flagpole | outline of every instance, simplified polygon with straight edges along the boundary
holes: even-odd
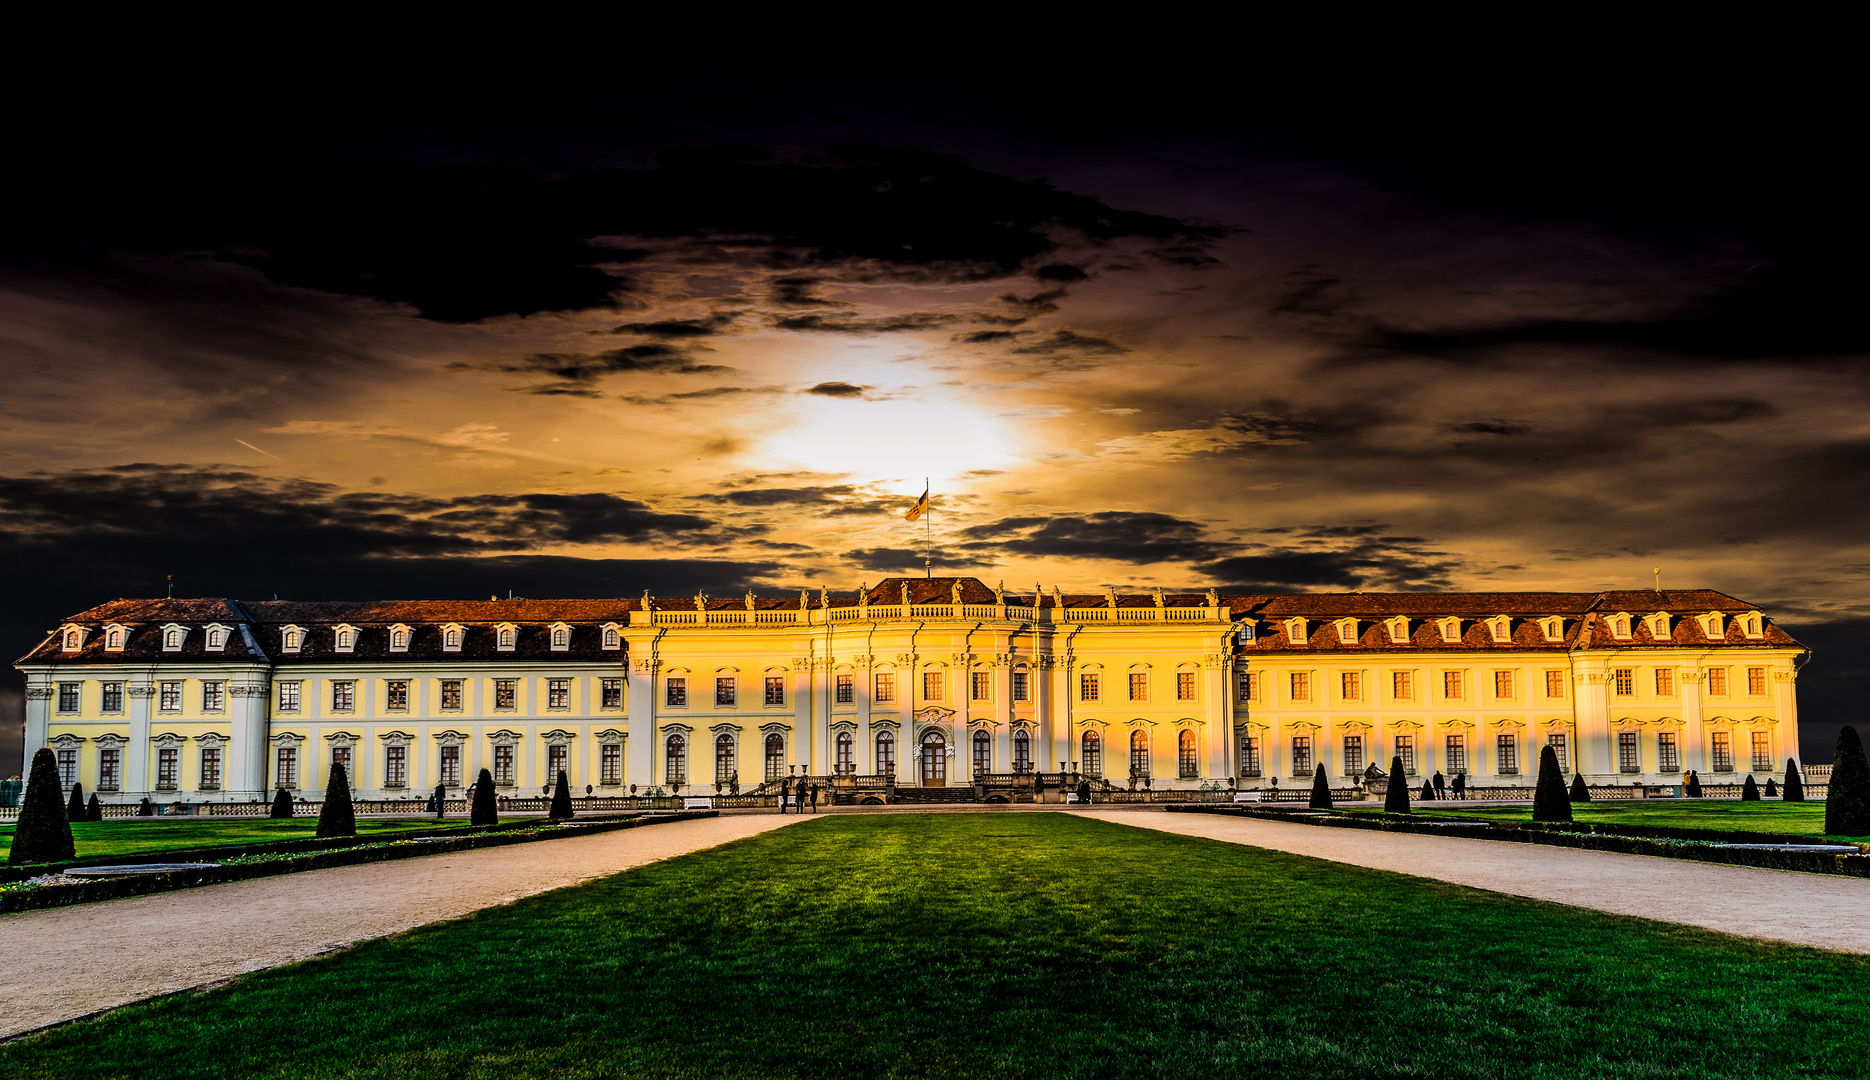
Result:
[[[932,578],[932,496],[929,499],[925,525],[925,580]],[[930,491],[929,478],[925,477],[925,492]]]

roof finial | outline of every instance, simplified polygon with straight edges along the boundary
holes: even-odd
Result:
[[[1655,578],[1655,592],[1659,595],[1661,591],[1660,586],[1660,568],[1656,567],[1653,571]]]

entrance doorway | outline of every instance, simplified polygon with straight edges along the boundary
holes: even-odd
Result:
[[[946,775],[946,744],[942,733],[931,731],[923,736],[921,747],[921,785],[925,787],[945,787]]]

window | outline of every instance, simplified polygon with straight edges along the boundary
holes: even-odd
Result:
[[[854,676],[847,674],[840,674],[835,677],[835,704],[854,704],[855,699]]]
[[[854,736],[848,732],[839,732],[836,737],[834,767],[836,774],[842,776],[855,775],[854,752]]]
[[[1260,738],[1244,734],[1241,738],[1239,763],[1242,777],[1258,777],[1262,775],[1262,752]]]
[[[1748,693],[1754,696],[1762,696],[1766,694],[1766,669],[1762,667],[1747,667]]]
[[[510,786],[514,785],[515,763],[515,747],[510,745],[498,745],[494,747],[493,774],[496,786]]]
[[[1656,668],[1654,672],[1655,694],[1660,697],[1667,696],[1673,696],[1675,692],[1674,669],[1664,668]]]
[[[332,769],[342,768],[354,787],[356,778],[352,768],[352,749],[348,746],[333,746],[331,753]]]
[[[121,750],[116,747],[100,747],[98,785],[99,790],[116,791],[120,784]]]
[[[665,746],[665,768],[664,773],[665,781],[671,784],[685,784],[687,779],[686,742],[682,735],[675,734],[668,737]]]
[[[179,748],[159,748],[156,789],[160,791],[174,791],[178,788]],[[293,786],[288,784],[281,786]]]
[[[385,771],[384,787],[389,788],[401,788],[406,786],[407,778],[407,746],[386,746]]]
[[[81,683],[73,682],[63,682],[58,684],[57,712],[62,713],[77,713],[80,709],[80,697]]]
[[[1548,670],[1544,673],[1545,679],[1545,696],[1549,699],[1563,699],[1565,695],[1565,674],[1563,670]]]
[[[1352,620],[1346,620],[1338,624],[1338,634],[1339,642],[1345,644],[1355,644],[1359,640],[1356,621]]]
[[[355,702],[355,682],[347,680],[332,682],[332,708],[334,712],[350,712],[354,710]]]
[[[1196,673],[1191,671],[1184,671],[1176,673],[1177,701],[1194,701],[1196,688]]]
[[[565,745],[548,745],[547,750],[548,755],[546,781],[555,785],[558,777],[561,772],[567,773],[567,779],[569,784],[568,765],[569,747]]]
[[[622,680],[618,678],[605,678],[600,680],[600,694],[601,708],[608,709],[622,708]]]
[[[894,735],[889,732],[881,732],[875,738],[876,774],[880,776],[893,776],[896,766],[896,743]]]
[[[621,757],[622,746],[613,742],[600,746],[600,785],[617,785],[621,783]]]
[[[1452,643],[1460,641],[1461,637],[1459,620],[1450,619],[1442,622],[1439,627],[1443,641]]]
[[[1503,775],[1514,775],[1519,772],[1516,735],[1508,733],[1502,733],[1497,736],[1497,773]]]
[[[497,648],[503,650],[510,650],[514,648],[516,635],[514,628],[508,627],[500,627],[497,633]]]
[[[1514,673],[1510,671],[1494,671],[1494,695],[1497,700],[1512,700],[1514,696]]]
[[[1184,779],[1200,777],[1197,757],[1197,744],[1194,732],[1186,729],[1178,734],[1178,777]]]
[[[1029,673],[1025,671],[1013,671],[1012,676],[1012,696],[1014,702],[1027,702],[1031,700],[1029,689]]]
[[[1465,735],[1455,734],[1446,736],[1445,745],[1445,766],[1451,774],[1463,774],[1467,772]]]
[[[1092,778],[1101,778],[1103,774],[1101,736],[1096,731],[1086,731],[1081,738],[1081,759],[1080,764],[1085,775]]]
[[[76,783],[77,767],[77,749],[59,749],[55,751],[55,756],[60,785],[67,788]]]
[[[893,704],[895,700],[895,676],[893,672],[885,671],[876,673],[874,677],[874,693],[873,704]]]
[[[617,628],[608,626],[603,629],[602,644],[603,649],[615,649],[620,647],[620,636]]]
[[[1413,700],[1413,673],[1409,671],[1392,671],[1392,699],[1398,701],[1408,701]]]
[[[765,777],[767,781],[777,780],[785,775],[785,757],[783,736],[777,733],[769,733],[764,742]]]
[[[1614,692],[1618,696],[1633,696],[1634,692],[1633,668],[1618,668],[1613,671]]]
[[[1310,693],[1309,672],[1291,672],[1290,677],[1290,696],[1292,701],[1300,702],[1309,700]]]
[[[179,650],[182,645],[184,631],[178,628],[170,628],[165,630],[163,647],[167,651]]]
[[[463,707],[463,681],[456,679],[445,679],[440,682],[440,708],[445,711],[460,711]]]
[[[1342,672],[1340,677],[1341,685],[1341,697],[1343,701],[1352,702],[1361,701],[1361,672]]]
[[[715,743],[715,782],[723,784],[734,782],[737,777],[737,769],[735,741],[732,735],[723,733],[717,736]]]
[[[551,633],[551,647],[555,649],[564,649],[569,647],[569,629],[562,627],[554,627]]]
[[[1464,699],[1463,671],[1443,671],[1444,699],[1452,701]]]
[[[737,703],[737,686],[736,677],[716,677],[715,700],[717,706],[734,707]]]
[[[301,648],[302,634],[298,628],[288,628],[284,631],[282,640],[284,651],[297,652]]]
[[[785,702],[785,680],[783,676],[766,676],[764,680],[764,704],[768,706],[783,706]]]
[[[80,631],[73,629],[66,632],[64,639],[64,647],[65,651],[76,651],[81,648],[83,636]]]
[[[1313,771],[1312,739],[1308,736],[1295,736],[1292,740],[1292,775],[1296,777],[1312,775]]]
[[[1345,735],[1343,739],[1343,767],[1345,776],[1354,776],[1362,772],[1365,766],[1364,757],[1364,738],[1360,735]]]
[[[203,685],[203,711],[208,712],[223,712],[226,707],[226,683],[222,681],[206,681]]]
[[[925,701],[943,701],[943,675],[938,671],[928,671],[923,674],[923,697]]]
[[[494,705],[497,710],[514,710],[517,706],[517,680],[511,679],[500,679],[495,681],[495,698]]]
[[[180,681],[164,681],[159,684],[158,706],[159,711],[168,712],[181,711],[181,689],[182,685]]]
[[[107,631],[106,640],[106,650],[121,650],[124,646],[125,632],[119,628],[112,628]]]
[[[1623,732],[1618,734],[1618,754],[1619,768],[1622,773],[1641,773],[1637,732]]]
[[[1730,733],[1716,731],[1712,736],[1712,770],[1718,773],[1728,773],[1733,771],[1733,759]]]
[[[1151,775],[1148,738],[1145,732],[1139,730],[1131,732],[1130,741],[1130,770],[1133,777],[1147,777]]]
[[[991,739],[986,731],[976,731],[972,738],[972,752],[973,772],[976,777],[983,776],[991,771]]]
[[[1129,700],[1139,702],[1148,701],[1148,674],[1140,672],[1131,672],[1128,679],[1129,691]]]
[[[297,747],[286,746],[276,748],[275,788],[297,788]]]
[[[1022,729],[1015,732],[1013,738],[1013,769],[1015,773],[1028,773],[1032,771],[1031,738],[1028,732]]]
[[[1774,761],[1769,748],[1769,738],[1768,733],[1761,731],[1753,731],[1751,735],[1752,770],[1758,772],[1769,772],[1773,770]]]
[[[392,629],[390,633],[390,647],[392,651],[406,651],[409,643],[409,630],[400,627]]]
[[[386,683],[386,710],[393,712],[407,712],[409,705],[409,683],[404,680],[392,680]]]
[[[439,748],[440,784],[454,788],[461,785],[461,747],[457,745],[444,745]]]
[[[1257,673],[1239,669],[1236,674],[1236,684],[1237,700],[1241,703],[1251,703],[1258,700],[1257,689]]]
[[[104,682],[102,686],[102,711],[106,713],[118,713],[123,711],[123,682]]]
[[[1510,625],[1510,619],[1502,617],[1491,621],[1489,625],[1492,638],[1496,642],[1507,642],[1511,640]]]
[[[666,679],[666,705],[673,707],[685,707],[687,703],[686,677],[672,676]]]
[[[458,651],[461,646],[462,635],[460,629],[451,627],[445,630],[443,637],[444,651]]]
[[[568,709],[570,705],[570,679],[549,679],[547,689],[547,708],[552,709]]]
[[[1416,755],[1416,744],[1413,736],[1404,735],[1395,737],[1395,754],[1401,761],[1404,775],[1413,776],[1417,774]]]
[[[1570,771],[1570,767],[1568,755],[1568,736],[1563,733],[1550,733],[1548,737],[1548,745],[1554,752],[1558,768],[1561,773]]]
[[[1677,734],[1664,732],[1658,734],[1658,772],[1669,773],[1680,772]]]
[[[1101,700],[1100,673],[1093,672],[1081,673],[1080,680],[1080,699],[1084,702],[1097,702]]]
[[[971,671],[971,699],[977,701],[991,701],[991,672],[983,670]]]
[[[201,749],[200,756],[200,780],[199,789],[204,790],[219,790],[221,783],[221,749],[216,746]]]
[[[1614,637],[1621,639],[1627,638],[1631,635],[1629,617],[1620,615],[1613,617],[1610,621],[1611,632]]]
[[[1728,675],[1727,668],[1711,668],[1707,670],[1708,690],[1709,696],[1718,697],[1725,697],[1728,693],[1728,687],[1727,683]]]
[[[278,686],[278,710],[282,713],[297,713],[300,708],[300,700],[301,682],[280,682]]]

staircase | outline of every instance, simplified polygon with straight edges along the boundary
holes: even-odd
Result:
[[[936,788],[918,788],[898,787],[895,791],[894,802],[900,804],[956,804],[976,802],[975,789],[971,786]]]

